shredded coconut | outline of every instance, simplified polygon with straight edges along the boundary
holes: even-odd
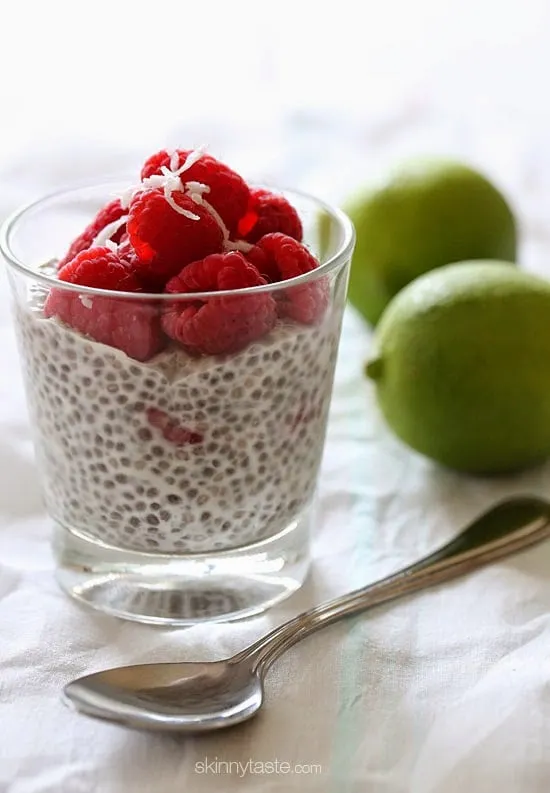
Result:
[[[193,201],[205,207],[205,208],[217,223],[222,232],[223,238],[223,247],[225,251],[230,251],[235,250],[243,252],[248,252],[254,246],[243,240],[238,240],[234,241],[230,240],[230,234],[228,229],[223,220],[215,208],[203,198],[202,192],[188,192]],[[187,189],[191,186],[200,185],[200,183],[188,182],[186,185]]]
[[[170,160],[169,164],[170,168],[171,171],[175,171],[177,169],[179,161],[179,155],[177,149],[175,149],[170,152]]]
[[[210,186],[200,182],[194,181],[189,181],[185,183],[186,190],[191,194],[197,194],[201,196],[205,193],[210,193]]]
[[[222,232],[223,238],[223,247],[225,251],[237,250],[245,253],[252,249],[253,245],[243,240],[230,241],[230,233],[222,218],[212,205],[204,199],[204,194],[210,193],[210,186],[196,181],[183,182],[181,175],[199,160],[205,152],[206,146],[202,145],[191,151],[183,164],[178,168],[178,155],[177,150],[170,153],[169,167],[161,166],[161,174],[154,174],[142,180],[139,185],[129,187],[121,193],[120,200],[123,208],[127,208],[135,195],[144,190],[153,189],[162,189],[166,201],[175,211],[192,220],[200,220],[200,216],[179,206],[173,198],[173,192],[182,192],[189,196],[193,202],[204,207],[217,223]]]
[[[144,179],[137,185],[130,186],[120,193],[119,198],[124,209],[128,208],[132,200],[138,193],[148,189],[162,189],[166,200],[174,210],[190,219],[199,220],[198,216],[178,206],[171,195],[175,191],[186,192],[180,176],[203,156],[206,146],[201,146],[190,152],[182,166],[177,169],[178,159],[178,154],[177,150],[170,152],[169,168],[162,165],[161,174],[154,174]]]
[[[137,188],[133,185],[131,185],[123,190],[118,196],[123,209],[128,209],[132,199],[136,192]]]
[[[189,195],[195,202],[203,205],[219,226],[222,232],[224,243],[229,239],[229,232],[223,220],[215,208],[200,195],[194,193]]]
[[[184,164],[174,172],[179,175],[193,166],[204,154],[206,149],[206,145],[201,145],[195,149],[190,152],[186,159]]]
[[[108,224],[96,235],[90,247],[100,247],[105,246],[110,239],[127,221],[129,215],[124,215],[118,219]]]
[[[177,212],[183,215],[189,219],[199,221],[201,217],[179,206],[173,198],[172,195],[173,190],[176,189],[171,182],[167,182],[164,187],[164,196],[169,205]]]
[[[254,246],[254,245],[244,240],[224,240],[224,250],[229,251],[236,250],[245,253],[251,250]]]

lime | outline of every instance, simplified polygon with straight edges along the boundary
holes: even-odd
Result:
[[[373,357],[366,367],[367,374],[375,383],[379,405],[389,425],[402,440],[417,451],[449,467],[473,473],[500,473],[521,469],[550,456],[550,283],[503,262],[467,262],[445,266],[422,276],[406,287],[391,302],[376,330]]]
[[[356,227],[357,241],[351,272],[349,291],[349,300],[372,324],[376,323],[391,298],[416,277],[439,266],[458,261],[476,259],[498,259],[514,262],[516,255],[516,226],[513,214],[502,194],[481,174],[461,163],[439,159],[417,159],[398,166],[382,183],[351,201],[347,210]]]

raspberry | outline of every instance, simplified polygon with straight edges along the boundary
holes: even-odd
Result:
[[[276,305],[270,294],[228,296],[200,301],[183,301],[168,308],[164,314],[162,322],[165,332],[191,351],[206,354],[221,354],[235,352],[244,348],[252,341],[261,337],[272,329],[276,321]],[[223,254],[214,254],[187,266],[166,285],[166,292],[174,294],[189,294],[204,291],[230,290],[263,285],[267,282],[240,252],[231,252]]]
[[[251,249],[244,254],[247,260],[254,265],[262,277],[268,282],[272,283],[280,281],[281,277],[279,272],[273,261],[258,245],[254,245]]]
[[[269,272],[275,272],[277,276],[274,280],[280,281],[293,278],[316,269],[319,265],[318,261],[303,244],[282,233],[273,233],[264,236],[258,243],[257,247],[266,254]],[[304,324],[315,324],[321,320],[328,306],[330,297],[328,280],[324,277],[311,282],[279,291],[277,295],[279,313]]]
[[[165,150],[160,150],[148,158],[141,169],[140,178],[143,180],[155,174],[161,174],[162,167],[170,168],[170,165],[172,154]],[[178,150],[178,167],[184,162],[190,151]]]
[[[198,220],[189,218],[175,210],[166,200],[161,189],[141,191],[134,197],[130,205],[127,227],[130,243],[136,254],[136,266],[138,273],[162,285],[179,272],[185,265],[221,250],[223,242],[223,234],[218,224],[205,208],[197,204],[188,196],[179,191],[172,192],[172,197],[179,207],[198,216]]]
[[[71,291],[53,288],[50,292],[43,311],[46,317],[56,316],[72,328],[102,343],[118,348],[131,357],[141,361],[149,359],[163,347],[163,338],[160,327],[159,312],[155,306],[134,300],[126,301],[121,298],[112,298],[78,294]],[[98,247],[83,251],[57,273],[60,281],[97,288],[138,293],[142,287],[127,263],[121,260],[118,254],[105,247]]]
[[[127,265],[143,287],[143,279],[139,277],[139,272],[144,266],[140,261],[131,244],[126,233],[118,245],[116,253],[121,261]]]
[[[300,219],[296,211],[284,196],[275,194],[267,190],[258,188],[251,190],[251,197],[247,212],[242,218],[238,226],[238,235],[250,242],[257,243],[265,234],[278,232],[283,233],[299,241],[302,240],[303,231]]]
[[[209,155],[202,155],[190,168],[181,174],[181,178],[184,183],[190,181],[200,182],[209,186],[211,190],[205,194],[205,198],[219,214],[230,232],[235,233],[239,220],[246,211],[250,196],[249,188],[244,180],[235,172],[227,166]],[[163,166],[170,168],[172,155],[163,149],[149,158],[144,165],[141,172],[141,178],[144,179],[155,174],[160,174]],[[176,170],[184,164],[191,151],[183,150],[177,150],[177,166]]]
[[[106,247],[97,247],[81,252],[58,272],[58,279],[67,282],[102,289],[134,292],[139,291],[139,284],[135,276],[130,270],[120,259],[119,255]]]
[[[203,435],[197,432],[181,426],[178,422],[170,417],[166,412],[159,409],[151,407],[146,410],[147,419],[152,426],[160,430],[164,438],[175,445],[180,446],[190,444],[195,445],[203,442]]]
[[[311,405],[307,397],[302,397],[302,399],[297,400],[296,409],[290,412],[285,418],[285,424],[293,431],[294,431],[304,425],[308,424],[316,419],[321,417],[322,413],[322,408],[318,405]]]
[[[159,293],[163,291],[164,287],[164,283],[160,280],[149,273],[149,266],[141,261],[135,252],[130,242],[127,234],[124,234],[118,246],[117,252],[119,257],[132,271],[139,282],[142,291]]]
[[[130,243],[129,238],[126,232],[122,236],[120,241],[118,244],[117,252],[120,259],[124,261],[130,262],[137,257],[133,248]]]
[[[70,247],[66,254],[57,265],[59,269],[72,260],[78,253],[89,248],[97,235],[109,224],[118,220],[127,212],[122,207],[119,199],[115,199],[102,208],[93,220],[77,238],[72,242]],[[118,242],[124,233],[124,226],[112,235],[113,242]]]

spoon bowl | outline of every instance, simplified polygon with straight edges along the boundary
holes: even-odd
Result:
[[[263,679],[271,664],[291,646],[312,633],[340,619],[402,596],[453,579],[540,542],[550,536],[550,503],[537,498],[517,497],[498,504],[475,520],[450,542],[430,555],[386,578],[306,611],[275,629],[230,659],[215,662],[147,664],[112,669],[83,677],[68,684],[64,691],[65,701],[81,713],[136,728],[161,731],[194,732],[214,730],[242,722],[257,713],[263,702]]]
[[[252,717],[261,708],[263,697],[262,680],[248,666],[229,660],[199,663],[165,663],[137,665],[117,668],[83,677],[67,685],[63,694],[70,705],[76,705],[79,711],[88,715],[143,729],[151,729],[153,722],[156,730],[177,731],[207,731],[238,723]]]

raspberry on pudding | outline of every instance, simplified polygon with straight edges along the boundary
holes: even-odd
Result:
[[[58,263],[59,268],[72,261],[77,254],[91,247],[99,234],[114,224],[118,224],[116,228],[112,230],[112,238],[114,242],[119,242],[124,232],[124,221],[119,223],[120,219],[126,215],[126,211],[122,206],[119,198],[111,201],[102,208],[91,222],[84,230],[71,244],[66,254]]]
[[[170,169],[183,177],[186,183],[204,184],[208,186],[208,201],[220,216],[231,233],[235,232],[239,222],[246,212],[250,198],[250,189],[242,177],[212,156],[197,151],[177,150],[171,153],[163,150],[148,158],[141,171],[141,178],[145,181],[154,176],[163,175],[163,169]]]
[[[51,289],[44,306],[44,317],[56,317],[70,327],[98,341],[121,350],[131,357],[143,361],[149,359],[164,347],[165,342],[161,329],[158,309],[153,305],[143,302],[126,302],[107,297],[84,297],[78,293],[59,289]],[[60,269],[58,275],[59,281],[109,290],[138,293],[142,290],[141,284],[128,262],[121,258],[118,253],[106,247],[94,247],[82,251]]]
[[[250,242],[257,243],[265,234],[280,232],[299,241],[302,240],[303,233],[302,224],[298,214],[285,197],[262,188],[252,188],[250,192],[250,197],[247,212],[239,221],[238,232],[243,238]]]
[[[330,311],[331,288],[327,277],[307,278],[320,264],[301,240],[303,232],[299,215],[285,197],[248,185],[239,175],[203,151],[162,151],[146,160],[139,183],[105,206],[69,246],[55,274],[59,284],[34,295],[31,304],[18,309],[20,337],[28,373],[29,398],[36,425],[38,454],[44,462],[46,500],[58,523],[95,542],[140,552],[186,554],[237,549],[284,532],[311,503],[321,457],[342,313]]]
[[[212,298],[189,305],[189,303],[170,305],[164,310],[162,324],[166,334],[189,350],[211,355],[236,352],[244,348],[251,342],[264,336],[272,330],[277,320],[276,302],[270,294],[247,295],[240,296]],[[172,294],[190,294],[201,292],[241,289],[266,285],[266,281],[254,266],[241,253],[233,252],[211,255],[184,268],[179,275],[169,281],[165,291]]]

